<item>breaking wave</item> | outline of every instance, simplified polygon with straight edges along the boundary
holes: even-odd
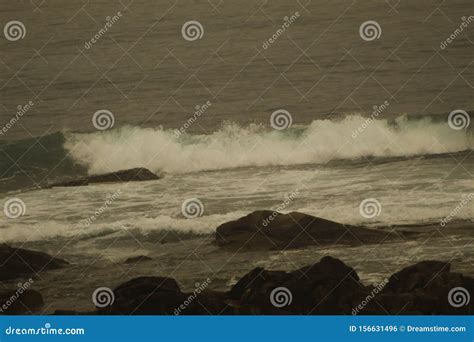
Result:
[[[104,132],[84,133],[66,133],[64,147],[76,162],[86,167],[90,174],[135,167],[145,167],[155,172],[180,173],[254,166],[274,166],[278,165],[319,164],[338,159],[358,159],[366,157],[407,157],[421,155],[429,155],[472,150],[474,145],[472,134],[451,129],[446,122],[436,122],[431,116],[414,120],[402,115],[394,120],[371,120],[358,115],[350,115],[337,122],[326,120],[315,120],[310,125],[295,127],[282,131],[269,130],[261,125],[251,125],[244,127],[234,123],[227,123],[220,129],[210,134],[176,134],[171,130],[144,128],[126,126],[119,129]]]

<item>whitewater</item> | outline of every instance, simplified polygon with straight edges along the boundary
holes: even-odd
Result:
[[[254,166],[258,167],[286,165],[321,164],[340,159],[357,159],[371,157],[405,157],[459,152],[473,149],[474,140],[471,134],[451,129],[445,121],[440,121],[430,117],[411,119],[407,116],[401,116],[393,120],[378,119],[367,122],[367,118],[360,115],[350,115],[339,121],[317,120],[306,126],[294,126],[284,131],[270,130],[260,124],[241,126],[235,123],[226,123],[218,130],[209,134],[186,134],[177,136],[173,130],[160,128],[155,129],[126,126],[119,129],[104,132],[84,133],[66,133],[65,148],[76,162],[87,167],[89,174],[101,173],[140,166],[148,168],[154,172],[183,173],[211,170],[218,170]]]
[[[0,229],[4,241],[46,241],[68,239],[86,240],[95,237],[98,245],[102,236],[129,236],[132,232],[138,240],[148,241],[154,236],[161,237],[169,232],[178,236],[211,235],[219,224],[238,218],[258,209],[271,209],[285,212],[298,211],[348,224],[361,224],[377,228],[398,225],[434,225],[440,227],[444,219],[456,211],[455,223],[470,222],[474,219],[474,207],[470,199],[474,189],[471,172],[474,168],[474,159],[472,155],[473,139],[469,132],[452,130],[446,122],[428,117],[413,119],[403,116],[393,120],[373,120],[363,129],[366,118],[352,114],[338,121],[316,120],[306,126],[295,126],[283,131],[270,130],[262,125],[240,126],[231,122],[211,134],[188,133],[177,136],[172,129],[128,127],[103,132],[85,133],[64,132],[44,143],[49,149],[48,157],[55,153],[55,158],[42,158],[38,149],[39,167],[32,171],[55,170],[54,180],[141,166],[161,174],[163,178],[151,182],[90,185],[86,187],[18,190],[3,194],[2,201],[13,196],[22,198],[26,205],[28,214],[16,220],[0,219]],[[202,216],[189,220],[182,213],[183,201],[198,198],[203,204]],[[370,218],[362,216],[358,207],[362,200],[374,197],[382,206],[378,216]],[[83,224],[117,192],[112,203],[89,224]],[[53,159],[65,162],[56,168]]]

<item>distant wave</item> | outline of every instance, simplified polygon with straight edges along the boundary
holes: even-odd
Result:
[[[365,157],[407,157],[421,155],[429,155],[472,150],[474,145],[473,135],[451,129],[445,121],[436,121],[431,117],[419,118],[415,120],[402,116],[394,120],[370,120],[359,115],[350,115],[339,121],[315,120],[310,125],[295,127],[282,131],[270,130],[260,125],[240,126],[234,123],[227,123],[220,129],[210,134],[195,135],[187,134],[178,136],[171,130],[144,128],[127,126],[111,131],[88,133],[68,133],[65,137],[64,147],[76,162],[87,167],[89,173],[98,173],[140,166],[146,167],[155,172],[180,173],[254,166],[294,165],[312,163],[319,164],[338,159],[357,159]]]

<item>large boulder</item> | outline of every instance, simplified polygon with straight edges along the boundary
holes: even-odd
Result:
[[[132,169],[122,170],[114,172],[77,178],[77,179],[70,180],[51,184],[47,187],[63,187],[80,186],[84,186],[89,184],[100,183],[111,183],[122,182],[141,181],[156,180],[161,178],[149,170],[145,168],[134,168]]]
[[[217,245],[239,251],[252,250],[274,250],[296,248],[314,245],[319,246],[323,245],[342,244],[359,245],[377,243],[396,238],[395,234],[378,230],[343,224],[297,212],[283,214],[273,211],[263,210],[254,212],[242,218],[220,225],[216,230],[216,241]]]
[[[31,276],[43,271],[51,270],[61,268],[67,265],[68,263],[61,259],[53,257],[45,253],[19,248],[14,248],[2,243],[0,246],[0,281],[12,279],[25,275],[29,275]]]
[[[323,258],[317,263],[292,272],[274,271],[268,271],[261,268],[256,268],[240,279],[232,288],[229,295],[234,301],[239,313],[264,314],[350,314],[353,307],[367,292],[367,288],[361,283],[356,271],[339,260],[328,256]]]
[[[377,314],[382,311],[388,314],[392,314],[457,315],[470,315],[474,314],[474,302],[471,301],[471,295],[474,295],[474,279],[455,272],[450,272],[450,264],[445,262],[437,261],[423,261],[413,265],[409,266],[394,274],[389,278],[388,282],[381,292],[377,294],[367,307],[361,312],[365,314]]]
[[[227,306],[224,302],[224,294],[212,291],[201,290],[190,293],[183,293],[175,280],[171,278],[159,277],[138,277],[120,285],[113,290],[115,298],[112,305],[104,308],[99,308],[97,313],[103,315],[127,315],[131,314],[138,315],[176,315],[183,314],[187,315],[191,314],[195,315],[218,314],[224,312]]]

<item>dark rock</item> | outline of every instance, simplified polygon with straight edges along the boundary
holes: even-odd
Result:
[[[206,288],[190,293],[183,293],[174,279],[158,277],[142,277],[133,279],[119,286],[114,290],[115,300],[111,306],[97,310],[94,314],[106,315],[115,314],[156,315],[253,315],[257,314],[278,315],[333,315],[366,314],[378,315],[393,314],[433,315],[446,314],[474,314],[473,305],[469,300],[469,295],[474,293],[474,279],[452,272],[448,263],[437,261],[424,261],[405,268],[393,275],[381,285],[373,286],[366,286],[362,284],[355,270],[338,259],[326,256],[317,263],[290,272],[266,270],[262,268],[256,268],[245,275],[227,292],[214,291]],[[455,308],[448,299],[450,291],[461,287],[467,294],[464,305]]]
[[[364,312],[369,314],[382,308],[385,313],[389,314],[393,314],[456,315],[470,315],[474,314],[474,303],[470,300],[470,296],[474,295],[474,278],[467,277],[458,273],[450,272],[450,264],[445,262],[437,261],[423,261],[405,268],[391,276],[388,283],[379,294],[374,297],[374,299]]]
[[[0,314],[15,315],[19,315],[28,313],[32,313],[36,311],[41,308],[44,304],[42,295],[38,291],[20,288],[13,290],[0,290]]]
[[[175,308],[179,306],[185,299],[185,295],[181,291],[176,281],[170,278],[156,277],[140,277],[131,280],[121,285],[114,289],[115,299],[112,305],[98,310],[98,314],[129,314],[144,315],[159,314],[172,315]]]
[[[451,265],[449,263],[438,261],[423,261],[416,264],[409,266],[394,274],[389,279],[389,281],[384,290],[396,293],[403,293],[410,292],[416,289],[424,288],[436,277],[442,274],[450,272]]]
[[[82,186],[95,183],[111,183],[122,182],[141,181],[156,180],[161,178],[149,170],[145,168],[134,168],[132,169],[122,170],[114,172],[103,174],[97,175],[93,175],[72,180],[62,182],[54,183],[48,186],[49,188],[56,187],[67,187]]]
[[[220,225],[216,230],[216,242],[220,246],[240,251],[253,250],[274,250],[296,248],[314,245],[319,246],[333,244],[342,244],[359,245],[377,243],[396,238],[394,234],[367,228],[342,224],[297,212],[285,214],[265,210],[263,211],[256,211],[242,218]]]
[[[152,260],[153,259],[147,256],[137,256],[135,257],[131,257],[125,260],[124,264],[135,264],[140,262],[144,262]]]
[[[14,248],[4,244],[0,245],[0,281],[11,279],[24,275],[34,275],[39,272],[61,268],[67,265],[68,263],[61,259],[53,257],[45,253],[19,248]]]
[[[331,257],[324,257],[317,263],[292,272],[272,271],[267,271],[260,268],[255,269],[243,277],[230,291],[230,297],[238,301],[236,305],[254,314],[350,314],[353,306],[366,292],[366,288],[360,283],[356,271],[339,260]]]
[[[117,314],[152,315],[173,315],[186,314],[199,315],[218,314],[225,313],[227,306],[224,302],[226,295],[220,292],[210,291],[195,291],[192,293],[182,293],[175,279],[159,277],[140,277],[131,280],[117,287],[114,291],[115,299],[112,305],[108,307],[99,309],[97,313],[103,315]]]

